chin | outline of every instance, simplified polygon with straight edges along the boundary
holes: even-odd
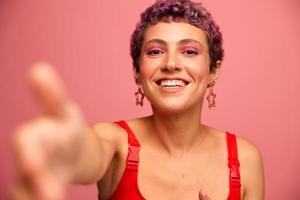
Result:
[[[185,112],[189,110],[193,107],[194,108],[190,102],[188,103],[185,101],[181,101],[177,99],[168,99],[161,102],[156,102],[152,104],[151,105],[153,110],[162,114],[179,114]],[[200,108],[199,106],[199,110],[200,112]]]

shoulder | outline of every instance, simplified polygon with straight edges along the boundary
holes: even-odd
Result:
[[[237,135],[237,140],[238,156],[241,163],[248,166],[255,165],[262,163],[262,154],[260,150],[257,146],[256,144],[245,138],[238,136]]]
[[[127,137],[126,131],[122,128],[116,123],[110,122],[96,122],[92,124],[91,123],[90,128],[94,130],[99,138],[104,142],[113,143],[118,146],[119,145],[124,141],[126,141]]]
[[[251,162],[260,162],[262,161],[262,157],[261,153],[259,149],[254,143],[247,139],[238,135],[234,134],[236,136],[238,155],[238,159],[239,157],[240,162],[246,163]],[[206,126],[204,126],[209,134],[211,140],[216,146],[221,145],[222,145],[223,149],[225,144],[226,146],[226,137],[228,132],[210,127]]]
[[[262,154],[260,150],[254,143],[247,139],[241,137],[237,137],[237,141],[238,155],[240,163],[240,168],[241,178],[242,184],[245,189],[246,193],[245,194],[246,199],[263,199],[264,191],[264,171]]]

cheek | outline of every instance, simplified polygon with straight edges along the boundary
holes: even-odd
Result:
[[[140,73],[142,80],[146,79],[147,77],[151,76],[151,70],[152,72],[151,67],[153,65],[147,65],[147,63],[142,63],[141,61],[140,69]]]
[[[141,58],[139,65],[140,67],[140,72],[141,76],[143,79],[151,77],[159,67],[161,63],[162,62],[158,59],[151,59]]]
[[[196,79],[204,79],[204,80],[208,79],[209,75],[209,60],[207,59],[200,59],[202,60],[185,65],[187,66],[186,68],[189,74],[193,76]]]

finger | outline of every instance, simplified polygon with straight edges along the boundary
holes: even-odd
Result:
[[[52,175],[54,174],[42,174],[34,180],[33,186],[34,188],[33,189],[35,192],[35,196],[37,199],[50,200],[61,200],[65,199],[65,197],[66,183],[62,182],[60,182]]]
[[[200,190],[199,195],[199,200],[211,200],[208,196],[206,192],[204,190]]]
[[[38,101],[41,105],[45,112],[49,114],[59,115],[66,110],[66,103],[68,102],[68,98],[66,90],[62,81],[51,65],[44,63],[34,64],[30,69],[29,76],[29,83]]]
[[[66,183],[63,179],[57,178],[47,167],[47,163],[45,160],[45,156],[41,146],[44,143],[37,143],[34,139],[34,137],[29,137],[29,135],[37,132],[38,127],[35,123],[35,127],[31,124],[27,124],[17,129],[13,147],[16,155],[16,162],[21,181],[19,183],[16,188],[14,192],[14,199],[18,199],[23,200],[23,199],[56,200],[63,199],[63,193]]]
[[[36,142],[32,136],[37,132],[36,127],[34,124],[25,124],[23,125],[18,127],[14,132],[14,134],[12,138],[12,143],[13,153],[15,154],[15,158],[16,166],[19,172],[20,172],[20,176],[29,177],[35,176],[35,174],[39,173],[44,166],[43,165],[43,151],[40,150],[39,143]]]
[[[16,162],[18,169],[22,176],[34,177],[38,176],[46,170],[54,166],[48,164],[52,162],[52,158],[56,158],[58,157],[52,153],[59,152],[58,150],[67,143],[69,139],[71,134],[69,130],[69,125],[62,125],[53,120],[48,120],[47,118],[39,117],[29,122],[19,126],[13,133],[12,141],[12,147],[15,154]],[[76,122],[73,126],[79,131],[74,131],[73,135],[80,131]]]
[[[15,183],[10,192],[9,199],[12,200],[61,200],[65,199],[65,192],[64,192],[66,188],[63,184],[56,182],[51,177],[47,176],[41,176],[37,181],[41,182],[38,184],[34,184],[24,180],[20,180],[16,183]]]

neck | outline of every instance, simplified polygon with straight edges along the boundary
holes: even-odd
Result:
[[[157,110],[153,109],[152,124],[153,122],[154,132],[157,137],[155,138],[163,147],[167,152],[169,154],[183,155],[189,151],[194,146],[201,136],[203,131],[203,127],[201,124],[201,116],[202,106],[198,106],[189,110],[183,111],[176,113],[168,113],[160,112]]]

